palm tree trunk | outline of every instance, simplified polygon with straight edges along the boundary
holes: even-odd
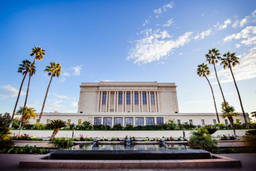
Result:
[[[240,104],[244,119],[246,126],[247,124],[247,120],[245,112],[243,106],[242,101],[239,90],[237,85],[236,80],[233,73],[232,67],[229,63],[229,68],[234,82],[235,86],[239,99]]]
[[[23,85],[27,74],[27,71],[23,77],[22,82],[21,82],[18,94],[15,104],[11,118],[9,126],[10,129],[12,127],[13,121],[16,111],[16,110],[20,96]]]
[[[228,117],[229,120],[234,133],[235,138],[236,137],[236,133],[234,125],[234,121],[233,117]]]
[[[217,79],[218,85],[220,89],[222,97],[224,102],[226,103],[226,99],[225,99],[223,91],[220,83],[216,69],[216,68],[215,64],[213,64],[216,78]]]
[[[55,128],[57,129],[54,129],[52,134],[51,137],[52,138],[54,138],[58,132],[59,130],[59,128]]]
[[[52,75],[48,84],[48,85],[44,99],[40,114],[38,121],[39,122],[40,122],[43,112],[45,105],[49,90],[53,77]]]
[[[213,99],[214,103],[215,110],[217,118],[218,123],[220,123],[220,121],[217,108],[216,102],[213,89],[211,84],[208,78],[207,77],[206,75],[205,77],[210,87]]]
[[[26,95],[24,103],[23,109],[25,109],[25,108],[27,104],[28,97],[30,85],[30,83],[32,75],[29,74],[29,78],[27,88]],[[24,114],[24,112],[25,111],[23,110],[21,118],[21,120]],[[23,124],[20,124],[19,129],[21,129],[22,125]],[[21,121],[22,123],[22,120]]]
[[[30,74],[29,73],[29,78],[26,92],[26,95],[23,108],[25,108],[27,104],[28,96],[29,95],[30,83],[32,75]]]

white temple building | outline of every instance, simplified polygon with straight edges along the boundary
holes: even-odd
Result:
[[[93,124],[102,124],[111,126],[118,124],[124,126],[128,124],[135,126],[151,125],[162,124],[171,120],[175,121],[177,124],[186,122],[195,125],[203,125],[216,124],[217,120],[216,113],[179,113],[178,101],[175,83],[144,82],[88,82],[80,84],[80,96],[78,106],[78,113],[59,113],[55,112],[51,113],[44,113],[41,123],[48,123],[52,120],[59,119],[66,121],[68,123],[80,124],[85,121],[89,121]],[[228,124],[228,120],[223,118],[221,113],[219,115],[221,123]],[[242,114],[234,119],[238,119],[243,123],[245,122]],[[248,114],[247,116],[249,121]]]

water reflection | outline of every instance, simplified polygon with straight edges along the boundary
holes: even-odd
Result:
[[[144,150],[152,151],[167,150],[174,149],[183,150],[181,149],[186,149],[186,146],[184,145],[173,144],[164,146],[155,145],[151,144],[143,145],[139,145],[127,146],[115,144],[102,145],[102,144],[97,146],[96,148],[94,145],[94,147],[90,144],[80,144],[82,145],[77,145],[72,147],[73,150],[109,150],[113,151],[118,150],[131,150],[146,151]]]

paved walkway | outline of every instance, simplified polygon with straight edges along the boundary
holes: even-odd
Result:
[[[238,168],[230,169],[226,168],[220,169],[221,168],[202,169],[191,168],[185,169],[173,169],[171,170],[180,171],[192,171],[190,170],[197,171],[255,171],[256,169],[255,160],[256,162],[256,153],[240,153],[238,154],[221,154],[224,156],[230,157],[235,159],[239,159],[242,163],[242,168]],[[50,170],[48,169],[19,169],[18,167],[19,161],[23,160],[31,160],[36,157],[39,157],[40,155],[20,154],[0,154],[0,170],[2,171],[6,171],[25,170],[32,171],[36,170],[43,171]],[[50,169],[51,171],[58,170],[63,170],[67,171],[74,170],[76,169]],[[146,169],[145,171],[161,170],[163,169],[155,169],[151,168],[153,169]],[[138,169],[132,169],[132,171],[138,171]],[[129,170],[127,169],[123,169],[124,171]]]

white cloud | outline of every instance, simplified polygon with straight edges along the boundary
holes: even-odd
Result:
[[[19,90],[14,87],[13,86],[8,84],[9,85],[5,85],[0,88],[3,90],[3,93],[0,94],[0,97],[4,98],[8,98],[17,97],[18,93]],[[21,92],[21,95],[24,95],[24,92]]]
[[[165,27],[169,27],[174,23],[173,20],[174,19],[169,19],[169,21],[168,19],[166,23],[161,26]]]
[[[142,39],[136,40],[135,46],[130,52],[128,59],[130,59],[134,61],[134,63],[148,63],[156,61],[158,61],[163,58],[167,56],[176,48],[182,47],[183,46],[191,40],[191,38],[192,32],[187,32],[180,36],[175,40],[170,39],[171,37],[167,31],[165,30],[162,31],[160,30],[153,31],[152,29],[149,29],[143,32],[144,35]]]
[[[254,10],[250,15],[246,16],[240,20],[236,20],[233,24],[232,26],[233,28],[242,27],[249,23],[253,23],[256,22],[256,10]]]
[[[159,8],[153,10],[154,13],[156,14],[160,14],[167,11],[168,9],[173,8],[173,7],[172,3],[167,3],[169,4],[166,4]]]
[[[82,66],[81,65],[77,65],[77,66],[72,67],[73,73],[73,75],[79,76],[81,73]]]
[[[212,31],[213,30],[209,29],[207,30],[197,34],[194,38],[195,40],[200,39],[202,40],[203,39],[211,35]]]
[[[224,42],[226,42],[234,40],[238,40],[242,39],[240,43],[245,45],[249,45],[256,44],[256,26],[247,26],[238,33],[232,34],[228,36],[227,35],[224,39]]]
[[[54,93],[52,95],[60,99],[68,99],[68,97],[64,95],[61,95]]]
[[[218,30],[222,30],[227,28],[232,22],[230,19],[226,19],[223,23],[224,24],[218,24],[214,27],[217,27]]]
[[[245,54],[241,55],[240,64],[237,66],[233,68],[233,70],[235,77],[237,81],[241,80],[245,80],[249,79],[256,78],[256,47],[249,49]],[[221,69],[218,73],[221,80],[221,82],[229,82],[233,81],[229,70],[227,70]]]

